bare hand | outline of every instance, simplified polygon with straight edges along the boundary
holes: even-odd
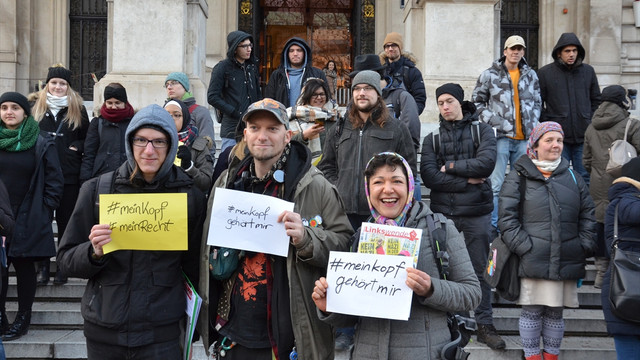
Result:
[[[431,277],[426,273],[420,270],[412,268],[407,268],[407,276],[406,285],[415,293],[420,296],[425,297],[429,297],[433,292],[431,281]]]
[[[324,126],[317,123],[303,131],[303,139],[307,140],[312,139],[317,137],[319,133],[325,130]]]
[[[312,294],[312,298],[317,308],[322,311],[326,313],[326,295],[328,284],[325,277],[321,277],[320,279],[316,280],[314,290]]]
[[[486,178],[468,178],[468,183],[471,184],[481,184],[485,182],[486,180]]]
[[[89,235],[89,239],[91,242],[96,256],[101,257],[104,255],[102,247],[112,241],[110,236],[112,232],[108,224],[97,224],[93,226]]]
[[[445,165],[443,165],[440,170],[441,172],[445,173],[446,172]]]
[[[291,241],[295,246],[302,241],[304,237],[305,233],[300,214],[294,212],[288,211],[283,211],[278,218],[278,223],[284,222],[285,229],[287,235],[291,237]]]

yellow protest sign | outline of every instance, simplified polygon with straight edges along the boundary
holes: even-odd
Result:
[[[160,194],[100,194],[100,224],[109,224],[112,231],[111,237],[112,241],[103,247],[104,254],[118,250],[162,250],[171,251],[188,250],[188,228],[187,193],[162,193]]]

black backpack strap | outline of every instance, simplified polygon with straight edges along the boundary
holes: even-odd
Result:
[[[434,258],[438,267],[441,279],[447,279],[449,266],[449,255],[446,248],[446,217],[440,213],[432,213],[427,218],[427,226],[433,243],[432,248]]]
[[[95,189],[94,200],[94,209],[95,223],[98,224],[99,222],[99,218],[100,194],[108,194],[112,193],[114,182],[115,176],[113,171],[99,175],[98,177]]]

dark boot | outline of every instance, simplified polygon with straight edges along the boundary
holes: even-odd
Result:
[[[5,334],[9,328],[9,325],[7,317],[5,311],[0,311],[0,336]]]
[[[18,339],[24,335],[28,333],[30,322],[31,310],[26,311],[18,311],[15,319],[13,323],[9,329],[2,337],[2,341],[10,341]]]
[[[37,285],[39,286],[43,286],[48,284],[50,275],[50,263],[48,259],[47,260],[41,261],[36,262],[37,266],[38,266],[37,273]]]
[[[55,275],[53,283],[55,285],[61,285],[67,283],[68,277],[58,268]]]
[[[502,338],[500,337],[495,328],[493,324],[478,324],[477,337],[478,342],[484,343],[493,350],[502,349],[506,348],[506,344]]]

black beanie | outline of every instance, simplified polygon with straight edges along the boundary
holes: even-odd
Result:
[[[17,92],[6,92],[0,96],[0,105],[5,102],[13,102],[19,105],[24,111],[27,116],[31,115],[29,103],[25,96]]]
[[[621,167],[621,176],[626,177],[628,177],[637,181],[640,181],[640,157],[637,157],[632,159]]]
[[[125,103],[127,103],[127,96],[126,89],[122,87],[116,87],[106,86],[104,90],[104,99],[105,101],[111,98],[114,98],[121,101]]]
[[[459,84],[451,83],[446,83],[436,89],[436,101],[443,94],[449,94],[458,100],[461,105],[464,100],[464,91]]]
[[[630,100],[628,96],[625,88],[619,85],[613,85],[605,87],[602,91],[601,96],[602,101],[606,101],[614,103],[626,110],[630,109]]]
[[[48,70],[48,74],[46,79],[46,83],[48,83],[50,79],[55,78],[59,78],[63,79],[68,83],[70,83],[71,79],[72,72],[69,70],[61,66],[53,66],[55,67],[50,67]]]

